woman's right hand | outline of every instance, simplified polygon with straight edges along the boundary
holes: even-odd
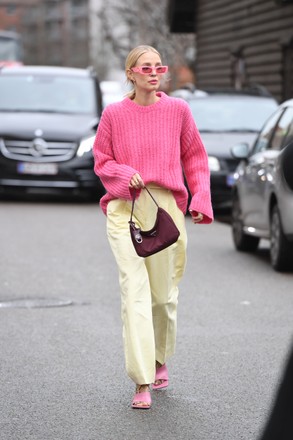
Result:
[[[140,175],[140,174],[137,173],[133,175],[129,183],[129,187],[131,188],[138,189],[144,188],[144,183]]]

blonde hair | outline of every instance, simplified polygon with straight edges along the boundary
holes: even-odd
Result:
[[[157,54],[161,58],[160,54],[156,49],[151,46],[145,45],[139,45],[130,51],[126,59],[125,64],[126,81],[129,85],[130,82],[133,86],[133,82],[128,76],[128,71],[133,67],[135,67],[138,60],[142,55],[148,52],[152,52]],[[126,94],[127,97],[133,100],[135,97],[136,92],[134,87],[130,92]]]

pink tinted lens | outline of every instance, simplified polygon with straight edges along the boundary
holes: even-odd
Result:
[[[152,67],[148,66],[141,66],[140,69],[141,73],[145,74],[149,74],[152,73],[152,69],[153,71]]]
[[[162,74],[167,72],[168,68],[167,66],[157,66],[156,69],[156,73],[158,74]]]
[[[168,66],[154,66],[156,67],[148,66],[138,66],[140,67],[135,67],[131,69],[135,72],[138,72],[142,74],[150,74],[154,71],[152,70],[155,69],[157,74],[162,74],[167,72],[168,70]]]

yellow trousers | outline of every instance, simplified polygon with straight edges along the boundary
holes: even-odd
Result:
[[[131,202],[119,199],[110,201],[107,208],[107,233],[110,245],[118,265],[121,294],[121,313],[123,325],[123,337],[126,369],[129,376],[136,384],[146,384],[153,383],[155,378],[155,364],[156,360],[162,364],[175,352],[177,321],[178,284],[184,273],[186,262],[186,247],[187,241],[184,215],[177,205],[171,191],[155,186],[147,185],[158,204],[170,214],[175,222],[180,232],[178,241],[165,250],[146,258],[139,257],[135,251],[130,236],[128,221],[130,217],[131,207]],[[150,229],[155,222],[157,207],[147,192],[143,190],[135,203],[134,214],[134,221],[144,230]]]

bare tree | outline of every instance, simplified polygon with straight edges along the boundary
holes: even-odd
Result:
[[[120,0],[106,0],[100,10],[99,15],[103,37],[106,45],[108,45],[117,58],[120,68],[123,69],[126,55],[131,49],[139,44],[147,44],[156,47],[162,55],[164,62],[168,63],[171,68],[182,65],[187,65],[194,71],[195,38],[194,34],[171,34],[169,28],[167,21],[167,0],[124,0],[123,5]],[[100,58],[105,62],[105,55]]]

